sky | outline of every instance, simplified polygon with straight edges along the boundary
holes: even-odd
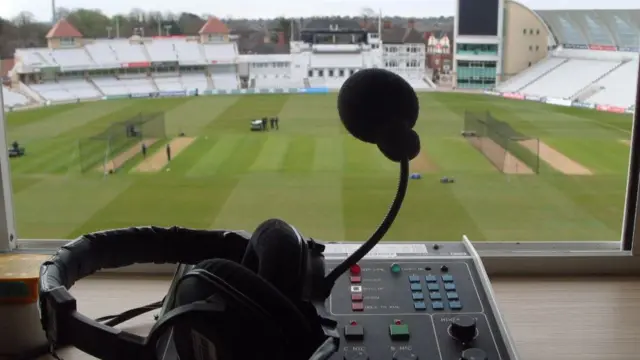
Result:
[[[280,16],[297,17],[319,15],[360,15],[363,8],[370,8],[388,15],[408,16],[445,16],[454,14],[456,0],[326,0],[297,1],[287,0],[242,0],[222,1],[200,0],[135,0],[111,0],[107,1],[85,0],[55,0],[57,6],[71,9],[80,7],[101,9],[105,14],[127,13],[133,7],[148,10],[177,13],[190,12],[197,14],[212,14],[219,17],[254,18],[270,18]],[[640,9],[640,1],[636,0],[520,0],[520,2],[535,10],[550,9]],[[30,11],[39,20],[51,20],[52,0],[0,0],[0,17],[12,18],[22,11]]]

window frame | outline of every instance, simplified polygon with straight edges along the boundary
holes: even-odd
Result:
[[[621,241],[581,242],[583,241],[541,242],[472,242],[480,255],[489,274],[494,275],[592,275],[617,274],[621,275],[640,274],[640,242],[636,241],[640,236],[640,227],[634,226],[640,222],[638,195],[640,188],[640,156],[638,150],[640,146],[640,114],[637,110],[633,118],[631,136],[629,168],[625,198]],[[0,206],[0,252],[15,252],[51,254],[71,240],[19,239],[16,232],[14,213],[12,184],[10,180],[10,164],[7,151],[0,151],[0,187],[2,187]],[[175,270],[176,264],[138,264],[123,268],[106,270],[110,272],[170,274]],[[7,148],[4,103],[2,91],[0,91],[0,148]],[[640,105],[640,81],[637,85],[636,105]]]

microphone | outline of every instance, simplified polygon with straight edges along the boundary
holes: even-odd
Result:
[[[409,161],[415,158],[420,152],[420,138],[413,129],[419,115],[419,102],[415,92],[408,82],[398,75],[387,70],[375,69],[360,70],[348,78],[340,89],[338,97],[338,110],[340,118],[346,129],[356,138],[367,143],[376,144],[381,152],[392,161],[400,163],[400,175],[398,187],[395,197],[384,219],[368,240],[327,275],[321,285],[320,293],[324,295],[324,300],[330,296],[332,288],[339,277],[371,251],[387,232],[398,214],[405,196],[408,184],[409,168]],[[326,321],[332,328],[325,331],[329,337],[312,355],[308,360],[327,360],[338,350],[339,336],[335,330],[336,321]],[[324,302],[315,304],[319,314],[329,315],[324,308]]]
[[[328,297],[337,279],[353,265],[363,258],[384,236],[397,216],[405,196],[408,183],[409,161],[415,158],[420,152],[420,140],[418,134],[413,130],[419,114],[419,103],[416,93],[409,83],[400,76],[388,70],[373,68],[358,71],[345,81],[339,92],[337,105],[340,118],[346,129],[356,138],[367,143],[376,144],[381,152],[392,161],[400,163],[400,177],[396,195],[387,214],[377,229],[367,241],[325,277],[324,290]]]
[[[345,127],[355,138],[368,143],[376,144],[383,154],[389,159],[395,162],[399,162],[404,159],[413,160],[420,151],[420,141],[416,132],[411,129],[415,126],[419,112],[419,102],[415,92],[408,82],[398,75],[387,70],[373,68],[359,71],[347,79],[340,90],[338,98],[338,110],[340,118]]]

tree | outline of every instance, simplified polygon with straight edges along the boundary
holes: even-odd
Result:
[[[84,37],[91,38],[97,38],[106,37],[107,33],[107,27],[112,26],[111,19],[105,15],[100,10],[88,9],[75,9],[68,14],[66,18]]]
[[[193,35],[197,34],[200,29],[204,26],[205,22],[202,18],[195,14],[191,13],[185,13],[181,13],[177,20],[179,26],[184,34]]]
[[[34,22],[34,15],[30,12],[26,11],[22,11],[15,17],[14,17],[12,21],[15,25],[19,27],[24,26],[30,24]]]

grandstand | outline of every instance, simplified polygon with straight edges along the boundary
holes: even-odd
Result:
[[[393,26],[389,23],[361,24],[351,20],[314,19],[293,35],[284,54],[239,54],[238,46],[229,36],[230,31],[221,20],[211,17],[195,36],[135,37],[127,39],[85,39],[67,20],[61,19],[47,35],[48,48],[17,49],[14,68],[10,73],[11,85],[3,87],[5,107],[11,108],[23,106],[114,98],[201,95],[224,93],[274,92],[279,89],[291,92],[321,92],[339,89],[347,78],[358,70],[375,67],[388,69],[401,75],[417,90],[428,91],[435,88],[426,68],[426,41],[410,20],[406,27]],[[541,100],[564,105],[577,104],[582,107],[604,107],[618,112],[627,111],[634,102],[640,47],[640,11],[627,10],[559,11],[532,11],[515,1],[506,1],[505,32],[509,33],[502,46],[490,45],[479,48],[466,44],[463,36],[456,38],[454,77],[459,88],[484,89],[489,93],[515,98]],[[477,66],[492,61],[494,66]]]
[[[597,10],[587,11],[575,10],[555,11],[547,10],[536,12],[551,32],[551,49],[546,57],[519,74],[496,87],[498,91],[509,94],[509,98],[521,95],[526,98],[538,99],[544,97],[559,105],[576,103],[583,107],[603,107],[620,113],[635,104],[636,82],[639,66],[640,38],[640,10]]]
[[[346,78],[361,69],[376,67],[387,68],[401,75],[417,89],[430,90],[434,85],[425,79],[425,45],[420,33],[412,29],[372,28],[364,31],[357,22],[334,24],[327,20],[312,21],[301,31],[299,39],[292,39],[289,54],[268,54],[240,55],[236,43],[230,41],[228,28],[218,19],[210,18],[196,36],[160,37],[145,38],[136,36],[129,39],[85,39],[66,19],[61,19],[47,35],[48,48],[17,49],[15,56],[15,65],[11,73],[12,88],[3,88],[5,106],[10,108],[33,104],[63,103],[108,98],[170,96],[201,94],[256,91],[261,92],[265,89],[323,89],[330,90],[339,89]]]

